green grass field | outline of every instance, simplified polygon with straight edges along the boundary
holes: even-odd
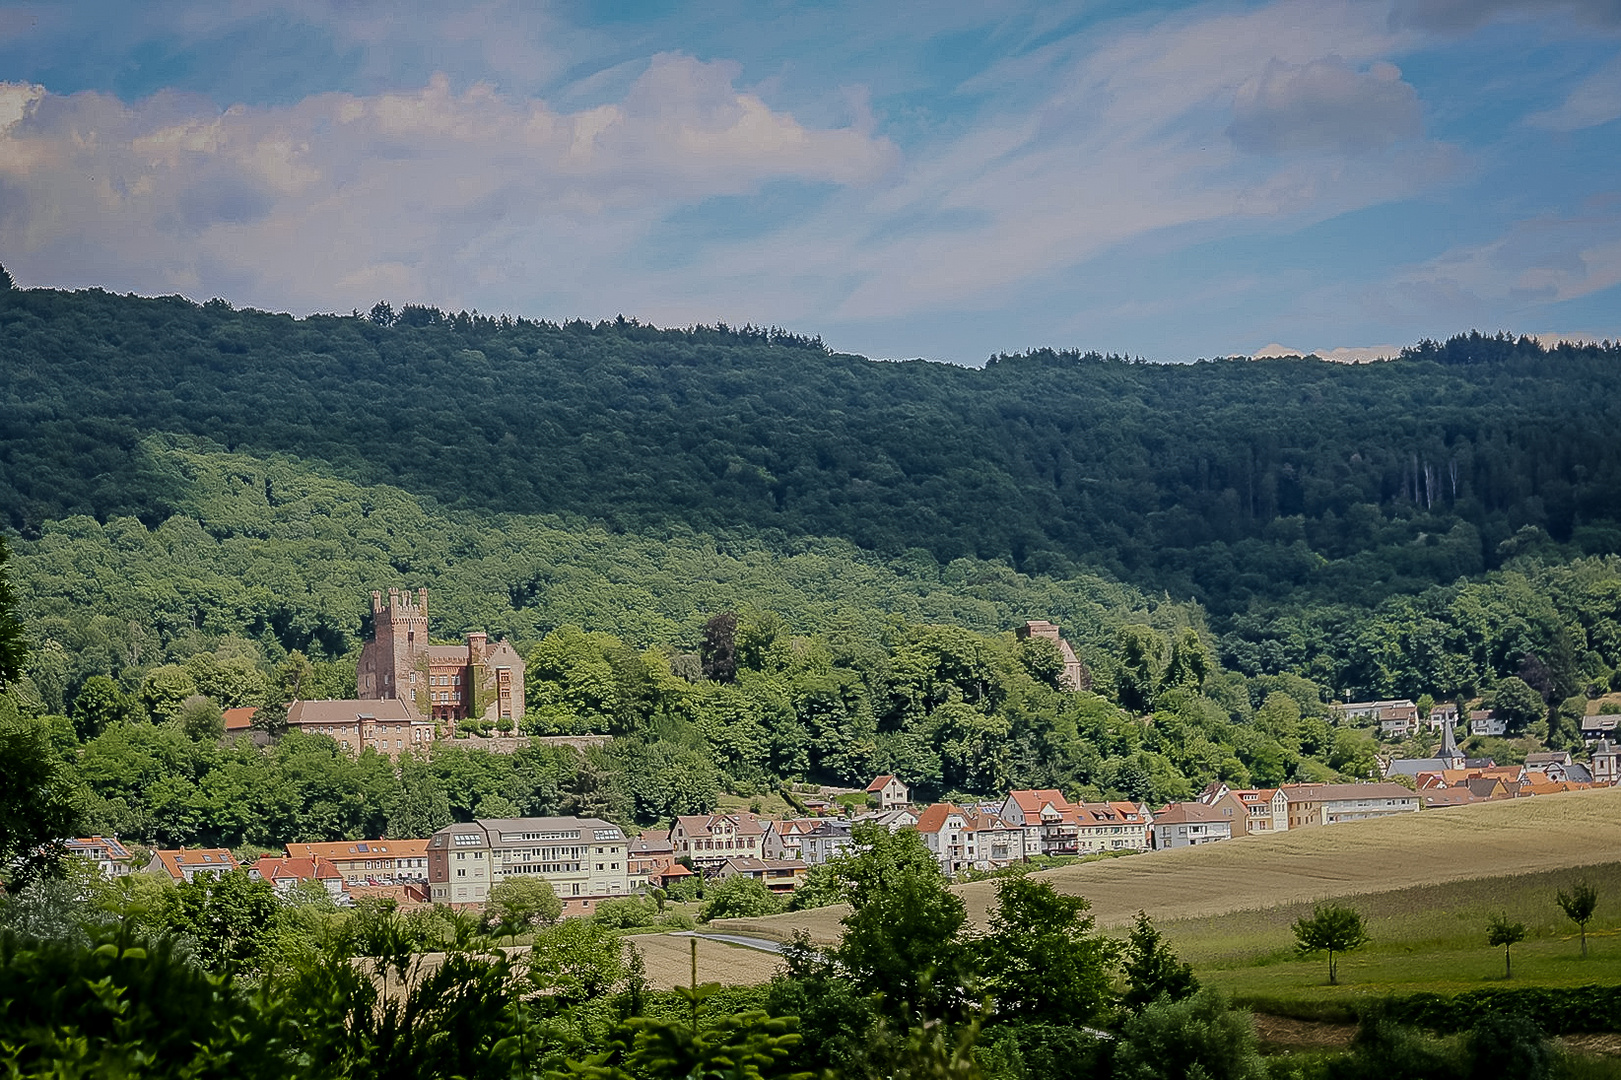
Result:
[[[1621,861],[1594,866],[1459,881],[1340,898],[1363,913],[1372,942],[1338,962],[1340,986],[1326,986],[1327,957],[1299,958],[1294,951],[1293,921],[1312,912],[1311,902],[1160,923],[1167,940],[1195,968],[1202,980],[1258,1007],[1281,1010],[1289,1015],[1335,1015],[1357,997],[1421,992],[1448,993],[1503,986],[1564,986],[1621,982]],[[1601,897],[1588,933],[1589,957],[1582,961],[1577,930],[1558,907],[1554,894],[1583,877],[1597,888]],[[1528,939],[1513,947],[1513,978],[1505,982],[1503,950],[1486,945],[1486,919],[1500,912],[1527,925]]]

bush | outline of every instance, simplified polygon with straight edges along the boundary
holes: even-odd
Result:
[[[990,1028],[976,1054],[987,1075],[1002,1080],[1050,1080],[1057,1077],[1068,1077],[1077,1080],[1105,1080],[1111,1072],[1110,1044],[1081,1029],[1064,1025],[1039,1023],[1007,1023]]]
[[[1461,1075],[1455,1049],[1439,1040],[1398,1024],[1381,1015],[1373,1015],[1359,1029],[1351,1054],[1329,1066],[1328,1080],[1453,1080]]]
[[[1548,1034],[1565,1034],[1610,1031],[1614,1016],[1621,1015],[1621,986],[1590,985],[1573,988],[1485,989],[1448,996],[1425,993],[1390,999],[1383,1004],[1384,1013],[1397,1022],[1442,1032],[1467,1030],[1496,1014],[1516,1014],[1536,1017]]]
[[[1116,1080],[1266,1080],[1268,1068],[1258,1052],[1251,1015],[1229,1009],[1225,999],[1214,990],[1206,989],[1183,1001],[1173,1002],[1161,999],[1124,1023],[1112,1073]]]
[[[598,925],[610,929],[634,929],[654,926],[657,921],[657,912],[654,904],[645,897],[625,897],[599,902],[592,916],[592,921]]]
[[[1554,1063],[1554,1050],[1536,1021],[1524,1016],[1510,1013],[1492,1015],[1482,1019],[1471,1031],[1468,1038],[1471,1080],[1496,1080],[1500,1077],[1513,1077],[1517,1080],[1547,1080],[1552,1074]]]
[[[720,882],[708,890],[708,898],[699,916],[699,920],[706,923],[718,918],[755,917],[780,913],[786,908],[784,900],[770,891],[761,881],[741,875],[737,875]]]

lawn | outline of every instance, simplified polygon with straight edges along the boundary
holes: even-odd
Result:
[[[1195,967],[1202,980],[1247,1001],[1306,1007],[1303,1012],[1364,996],[1425,991],[1440,993],[1504,986],[1562,986],[1621,982],[1621,861],[1594,866],[1449,882],[1340,898],[1363,914],[1372,942],[1339,961],[1339,987],[1326,986],[1326,957],[1299,958],[1294,953],[1292,923],[1313,910],[1310,902],[1208,917],[1165,921],[1159,924],[1168,942]],[[1582,961],[1577,930],[1558,907],[1554,894],[1582,877],[1596,887],[1601,898],[1588,932],[1589,958]],[[1504,981],[1503,949],[1486,945],[1486,919],[1500,912],[1527,925],[1528,939],[1513,947],[1513,979]]]

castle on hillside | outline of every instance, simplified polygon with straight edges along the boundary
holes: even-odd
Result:
[[[465,645],[434,645],[429,642],[427,589],[419,589],[416,593],[390,588],[386,600],[380,590],[372,593],[374,636],[363,646],[357,670],[357,697],[362,700],[399,700],[418,716],[451,723],[469,718],[492,721],[509,718],[515,724],[524,716],[524,661],[512,645],[504,640],[491,647],[486,632],[468,633]]]

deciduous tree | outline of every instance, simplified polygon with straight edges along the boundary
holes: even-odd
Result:
[[[1523,941],[1527,933],[1526,927],[1523,923],[1509,920],[1505,914],[1491,916],[1487,925],[1487,939],[1489,944],[1493,946],[1503,945],[1505,952],[1505,979],[1512,978],[1511,959],[1511,949],[1512,945]]]
[[[1574,884],[1568,892],[1562,889],[1556,893],[1557,901],[1567,917],[1578,925],[1581,938],[1581,956],[1585,959],[1587,955],[1586,926],[1593,916],[1598,898],[1597,890],[1586,880],[1580,880]]]
[[[1323,904],[1316,907],[1312,917],[1297,920],[1293,927],[1297,942],[1297,951],[1302,955],[1310,955],[1327,951],[1329,966],[1329,985],[1337,985],[1336,954],[1342,954],[1359,948],[1369,940],[1360,913],[1348,906],[1336,904]]]
[[[991,914],[989,932],[974,944],[981,968],[1000,1009],[1031,1022],[1083,1023],[1104,1011],[1109,997],[1114,944],[1096,934],[1086,899],[1058,893],[1051,883],[1021,875],[1000,879],[996,885],[996,905]]]

